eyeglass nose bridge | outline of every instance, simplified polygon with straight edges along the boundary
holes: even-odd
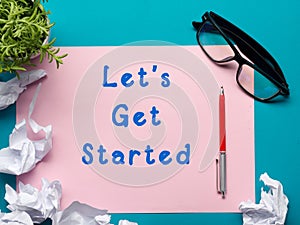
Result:
[[[232,50],[233,50],[234,54],[234,55],[231,60],[228,61],[230,61],[234,60],[235,61],[239,64],[239,66],[243,64],[248,64],[248,61],[252,62],[250,61],[252,60],[249,60],[245,55],[241,55],[243,54],[231,43],[231,44],[228,43]]]

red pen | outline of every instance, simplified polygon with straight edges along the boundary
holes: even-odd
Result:
[[[220,142],[219,155],[219,182],[218,191],[221,193],[223,198],[225,198],[226,188],[226,135],[225,116],[225,100],[224,89],[222,86],[220,90],[219,101],[219,144]]]

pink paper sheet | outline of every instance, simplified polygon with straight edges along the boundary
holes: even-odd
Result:
[[[238,212],[238,206],[240,202],[248,199],[255,200],[254,165],[254,102],[238,86],[235,80],[236,66],[234,62],[228,67],[217,66],[206,57],[198,46],[184,46],[177,52],[176,47],[148,47],[131,47],[125,49],[127,64],[118,64],[118,60],[125,56],[115,47],[64,47],[60,50],[69,54],[58,71],[53,64],[45,63],[39,66],[47,70],[48,76],[44,79],[32,118],[42,125],[53,124],[53,149],[37,167],[29,173],[18,177],[18,180],[39,187],[41,178],[45,177],[49,180],[60,180],[63,187],[62,208],[67,207],[72,201],[77,200],[99,208],[104,208],[112,212],[146,212],[150,213],[169,212]],[[220,85],[224,87],[226,98],[227,165],[227,192],[225,200],[216,192],[216,166],[215,161],[218,151],[218,119],[217,104]],[[147,124],[140,127],[135,126],[131,119],[127,128],[115,126],[112,121],[112,111],[118,103],[126,103],[129,107],[128,113],[132,116],[136,111],[144,111]],[[28,107],[36,87],[32,85],[20,97],[17,103],[17,122],[27,116]],[[94,148],[94,160],[91,167],[82,162],[83,153],[82,147],[83,143],[91,143]],[[184,149],[186,143],[190,144],[191,157],[189,164],[182,166],[177,163],[175,154]],[[113,165],[110,155],[116,148],[124,152],[126,165]],[[97,149],[101,143],[106,149],[108,162],[105,166],[97,163]],[[104,65],[109,65],[108,76],[110,82],[118,82],[118,88],[103,88]],[[133,86],[125,88],[120,83],[120,75],[131,72],[135,82]],[[148,72],[144,81],[149,81],[149,88],[139,88],[138,72],[141,66]],[[167,148],[171,153],[172,163],[163,166],[159,161],[159,153]],[[155,150],[151,156],[157,161],[151,165],[146,163],[144,149],[148,143]],[[136,157],[133,166],[128,166],[128,149],[137,149],[142,152],[141,157]],[[157,117],[162,123],[158,126],[150,126],[152,117],[149,111],[154,104],[159,110]],[[169,72],[170,86],[166,88],[161,88],[161,75],[165,72]],[[205,84],[198,76],[214,76],[209,82],[217,82]],[[137,52],[131,53],[131,48],[136,48]],[[91,123],[95,130],[88,129]],[[163,59],[165,52],[170,55]],[[180,60],[179,65],[173,63]],[[184,57],[185,51],[189,57]],[[92,76],[91,81],[86,77]],[[195,75],[192,71],[199,71]]]

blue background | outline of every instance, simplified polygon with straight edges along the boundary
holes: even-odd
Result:
[[[56,23],[50,35],[57,38],[56,46],[93,46],[120,45],[139,40],[160,40],[172,42],[181,45],[196,45],[195,31],[190,23],[194,20],[200,20],[203,13],[209,10],[214,11],[238,26],[253,37],[267,49],[280,64],[290,86],[291,95],[286,101],[270,104],[255,102],[255,137],[256,193],[257,200],[260,200],[260,188],[262,184],[259,180],[260,173],[266,172],[273,178],[282,182],[285,192],[289,199],[289,210],[286,222],[287,225],[299,224],[300,220],[298,211],[300,207],[300,162],[300,134],[299,130],[300,124],[300,98],[299,94],[300,76],[300,46],[299,42],[300,38],[300,2],[296,0],[283,1],[273,0],[258,1],[218,0],[213,1],[195,0],[176,1],[166,0],[133,0],[123,1],[119,0],[111,1],[91,0],[87,1],[72,0],[50,0],[44,5],[52,12],[50,19]],[[242,215],[237,213],[195,213],[191,214],[113,214],[112,223],[116,224],[119,219],[128,219],[137,222],[141,225],[156,224],[228,224],[235,225],[242,224]],[[15,107],[14,105],[0,112],[0,148],[7,147],[8,143],[8,136],[15,124]],[[9,175],[0,175],[0,197],[1,209],[5,211],[4,190],[4,183],[14,184],[14,177]],[[231,82],[235,82],[234,75]],[[1,80],[6,79],[2,75]]]

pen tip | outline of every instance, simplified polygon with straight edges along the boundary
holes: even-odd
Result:
[[[224,94],[224,90],[223,86],[221,86],[220,93],[222,96]]]
[[[225,197],[225,192],[223,190],[222,195],[223,200]]]

